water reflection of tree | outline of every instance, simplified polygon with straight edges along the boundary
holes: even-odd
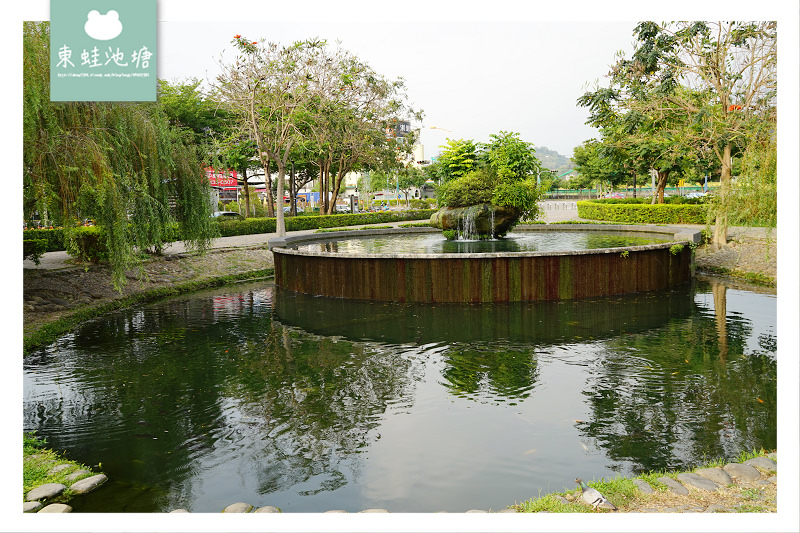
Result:
[[[229,393],[240,401],[238,408],[247,419],[248,429],[261,437],[256,459],[260,490],[264,494],[288,488],[317,476],[326,476],[311,492],[333,490],[347,483],[347,476],[340,463],[347,459],[350,468],[358,468],[354,459],[374,438],[388,404],[409,398],[414,379],[410,361],[398,351],[387,347],[316,336],[272,322],[264,335],[239,351],[237,366],[240,371],[227,382]]]
[[[144,310],[119,312],[87,325],[74,335],[69,350],[40,355],[33,363],[59,365],[78,391],[66,403],[57,393],[42,402],[43,419],[37,406],[26,406],[25,428],[42,429],[45,436],[54,435],[59,449],[69,448],[71,458],[94,463],[100,460],[109,475],[159,488],[149,500],[130,505],[128,511],[144,511],[191,503],[192,477],[205,458],[244,449],[251,460],[263,492],[285,489],[325,472],[332,472],[312,490],[332,490],[345,482],[345,471],[337,465],[343,457],[356,457],[371,440],[388,403],[407,397],[414,380],[409,363],[398,351],[290,330],[271,320],[262,299],[246,292],[241,297],[176,300]],[[165,493],[182,494],[186,501],[158,501]]]
[[[443,360],[446,367],[443,372],[444,386],[457,396],[472,398],[487,397],[495,401],[518,401],[529,397],[537,382],[539,373],[538,362],[530,347],[522,349],[500,343],[491,344],[451,345],[444,354]]]
[[[728,316],[723,329],[719,328],[717,311],[723,308],[724,291],[715,289],[716,310],[698,308],[689,319],[673,320],[666,326],[642,335],[635,335],[608,342],[605,356],[597,362],[584,392],[593,414],[590,420],[577,426],[584,436],[593,437],[611,460],[632,462],[635,471],[689,467],[698,457],[729,457],[741,450],[761,446],[772,447],[776,446],[776,368],[775,345],[767,338],[761,340],[760,349],[744,352],[752,327],[749,320]]]

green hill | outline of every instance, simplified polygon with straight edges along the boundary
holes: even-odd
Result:
[[[575,168],[575,165],[568,157],[564,156],[553,150],[548,149],[547,147],[542,146],[540,147],[535,147],[535,155],[547,169],[556,171],[557,175]]]

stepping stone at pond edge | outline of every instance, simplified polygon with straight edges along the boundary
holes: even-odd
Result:
[[[725,486],[733,484],[733,481],[730,475],[721,468],[714,467],[712,468],[703,468],[697,469],[694,473],[721,485]]]
[[[189,513],[189,511],[181,508],[182,509],[176,509],[170,512],[169,514],[176,513]]]
[[[772,476],[767,479],[768,482],[777,484],[777,476]]]
[[[559,495],[556,495],[555,498],[558,502],[565,504],[569,504],[571,502],[564,497]]]
[[[506,509],[505,509],[497,511],[497,513],[516,513],[520,512],[516,509],[508,508]]]
[[[24,513],[35,512],[42,508],[42,504],[40,502],[36,501],[31,501],[27,502],[24,502],[23,507],[23,511]]]
[[[666,485],[673,492],[680,495],[688,495],[689,491],[682,485],[673,479],[665,476],[657,478],[657,482],[658,481]]]
[[[691,473],[682,473],[677,475],[678,480],[685,485],[690,485],[696,488],[712,492],[717,490],[719,486],[714,482],[697,474]]]
[[[634,484],[639,490],[645,494],[653,494],[654,490],[647,482],[641,479],[632,480]]]
[[[29,501],[52,498],[57,496],[67,489],[65,485],[58,483],[48,483],[32,489],[27,495],[26,499]]]
[[[359,512],[361,513],[388,513],[389,511],[385,509],[366,509],[368,510],[363,510]]]
[[[488,511],[482,510],[472,509],[474,510],[469,510],[465,512],[467,513],[488,513]]]
[[[59,503],[55,503],[46,506],[37,512],[40,513],[68,513],[72,511],[72,507],[68,505]]]
[[[328,510],[330,511],[325,511],[325,513],[347,513],[347,511],[343,510]]]
[[[259,508],[254,512],[257,513],[279,513],[283,512],[278,508],[273,506],[265,506]]]
[[[706,513],[727,512],[729,512],[729,510],[725,505],[721,504],[712,504],[703,512]]]
[[[248,513],[253,510],[253,506],[249,504],[241,502],[237,502],[226,507],[222,512],[225,513]]]
[[[106,482],[108,478],[105,474],[98,474],[78,481],[70,486],[70,490],[78,494],[84,494],[90,492]]]
[[[731,476],[739,481],[746,482],[752,482],[761,478],[761,472],[752,466],[736,463],[729,463],[723,467],[723,470]]]
[[[751,466],[765,470],[770,471],[777,471],[777,464],[772,460],[766,457],[758,457],[747,460],[742,464],[746,465]]]
[[[83,476],[92,473],[88,470],[84,469],[80,469],[66,476],[66,480],[71,481],[73,481]]]
[[[767,453],[767,457],[773,460],[776,460],[777,458],[777,452],[773,452],[768,454]]]
[[[67,463],[62,463],[51,468],[47,473],[49,475],[53,475],[68,469],[73,468],[71,467],[75,466]]]

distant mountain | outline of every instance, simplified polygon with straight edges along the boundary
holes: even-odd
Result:
[[[547,147],[542,146],[540,147],[535,147],[535,155],[547,169],[556,171],[557,175],[575,168],[574,164],[568,157],[564,156],[553,150],[548,149]]]

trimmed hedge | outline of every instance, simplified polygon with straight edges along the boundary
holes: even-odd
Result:
[[[23,241],[36,240],[41,240],[46,241],[46,252],[55,251],[62,251],[66,249],[65,245],[64,232],[62,228],[58,228],[54,229],[31,229],[23,230]]]
[[[369,213],[343,214],[309,216],[285,217],[286,231],[310,230],[337,227],[398,222],[400,221],[429,219],[434,211],[429,209],[398,212],[392,211]],[[220,236],[225,237],[230,236],[269,233],[274,233],[276,229],[276,218],[250,218],[245,220],[219,221]]]
[[[674,203],[654,204],[637,203],[614,200],[585,200],[577,202],[578,216],[584,219],[609,221],[617,223],[632,224],[705,224],[707,208],[705,204]]]
[[[335,227],[385,223],[413,220],[428,220],[435,210],[433,208],[407,211],[391,211],[368,213],[324,215],[308,215],[293,217],[285,217],[286,231],[310,230]],[[242,220],[228,220],[218,222],[221,237],[267,233],[274,233],[276,229],[276,218],[249,218]],[[57,229],[37,229],[23,230],[23,241],[46,241],[45,252],[67,250],[63,228]],[[76,228],[80,234],[93,235],[98,231],[96,225],[84,228]],[[82,246],[83,251],[92,252],[91,247],[87,241],[86,246]],[[178,236],[179,230],[176,224],[175,231],[175,240],[181,240]],[[37,250],[41,249],[42,244],[37,244]],[[97,257],[97,253],[89,253],[93,257]],[[102,253],[106,250],[95,250]],[[34,245],[25,245],[29,247]]]

